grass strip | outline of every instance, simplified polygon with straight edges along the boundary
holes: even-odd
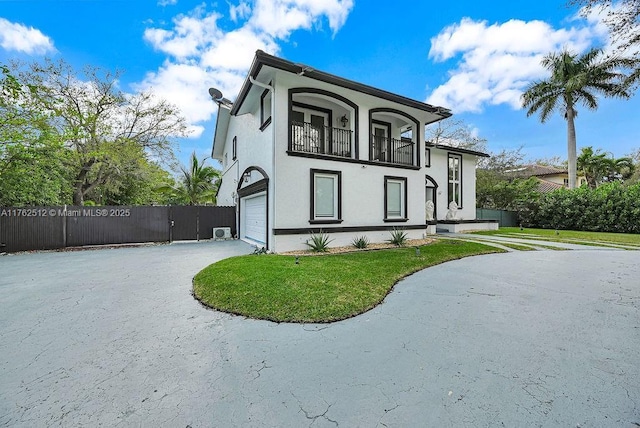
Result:
[[[295,256],[273,255],[250,255],[234,257],[217,262],[200,271],[194,278],[193,292],[195,297],[206,306],[222,311],[257,319],[263,319],[278,322],[321,323],[346,319],[367,311],[381,303],[397,282],[406,276],[430,266],[473,255],[504,252],[503,250],[480,243],[449,240],[439,240],[421,247],[419,256],[414,247],[328,255],[313,257],[299,257],[299,264],[295,263]]]
[[[520,244],[509,242],[495,241],[491,241],[496,243],[515,250],[522,251],[533,251],[537,250],[533,247],[525,244]]]
[[[548,238],[554,240],[562,240],[566,239],[597,242],[603,244],[623,244],[634,246],[640,246],[640,234],[627,234],[621,233],[599,232],[564,230],[525,228],[522,230],[518,227],[505,227],[495,231],[482,231],[473,233],[485,235],[491,235],[506,234],[513,235],[517,234],[521,236],[524,234],[531,235],[532,239],[536,238]]]

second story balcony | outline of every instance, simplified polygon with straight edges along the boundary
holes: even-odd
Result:
[[[353,153],[352,140],[352,130],[337,128],[312,123],[291,121],[291,150],[297,152],[317,154],[351,158]]]
[[[415,144],[409,139],[402,138],[398,139],[385,137],[374,134],[371,137],[372,146],[371,147],[372,160],[385,163],[405,165],[414,165],[414,148]]]

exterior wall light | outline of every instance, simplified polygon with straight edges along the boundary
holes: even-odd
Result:
[[[340,118],[340,122],[342,123],[343,128],[345,128],[348,122],[348,118],[347,118],[346,114]]]

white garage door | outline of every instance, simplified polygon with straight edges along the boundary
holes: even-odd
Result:
[[[266,242],[266,195],[262,195],[245,198],[244,209],[244,224],[242,229],[244,238],[260,243],[265,244]]]

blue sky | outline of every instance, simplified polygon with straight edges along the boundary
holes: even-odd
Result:
[[[193,149],[203,158],[210,153],[216,110],[207,93],[209,87],[221,88],[226,97],[234,100],[256,49],[344,77],[416,99],[452,109],[456,118],[463,120],[477,136],[487,139],[490,151],[521,147],[529,159],[558,157],[566,158],[566,129],[559,113],[542,125],[536,117],[530,117],[517,105],[521,91],[530,81],[547,76],[538,62],[545,53],[565,47],[581,52],[593,46],[608,48],[606,32],[598,17],[579,18],[577,9],[567,7],[565,0],[542,0],[535,2],[494,1],[484,2],[465,0],[449,2],[358,0],[227,0],[208,2],[189,0],[0,0],[0,63],[15,59],[34,61],[46,57],[61,58],[78,68],[88,64],[113,70],[122,69],[121,88],[128,92],[151,90],[180,107],[192,128],[191,138],[179,140],[179,159],[185,162]],[[597,113],[581,109],[576,123],[578,148],[591,145],[621,157],[640,147],[637,122],[640,110],[640,94],[629,101],[602,99]]]

